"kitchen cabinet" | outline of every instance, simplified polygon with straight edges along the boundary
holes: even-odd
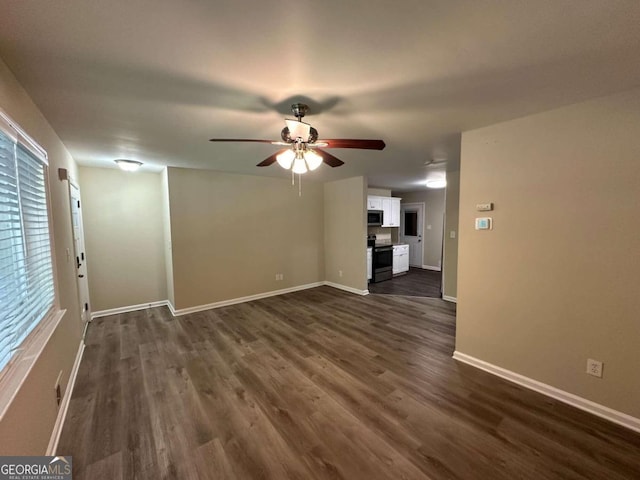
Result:
[[[381,210],[383,213],[383,222],[382,227],[400,227],[400,198],[393,197],[389,197],[367,196],[367,210]]]
[[[404,244],[402,245],[395,245],[393,248],[393,265],[392,272],[394,275],[397,274],[404,273],[409,271],[409,245]]]
[[[373,274],[372,267],[372,252],[373,248],[368,246],[367,251],[367,280],[370,281],[372,280],[372,272]]]
[[[391,213],[391,201],[390,197],[383,197],[381,200],[382,204],[383,218],[383,222],[382,227],[390,227]]]
[[[382,200],[383,220],[383,227],[400,227],[400,198],[389,197],[385,198],[383,196]]]
[[[382,210],[382,197],[372,196],[368,196],[367,199],[367,209],[370,210]]]

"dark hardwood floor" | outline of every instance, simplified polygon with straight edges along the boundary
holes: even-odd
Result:
[[[318,288],[175,318],[164,307],[97,319],[89,327],[84,355],[57,454],[73,455],[74,479],[433,479],[563,479],[638,479],[640,470],[640,435],[453,360],[455,320],[450,306],[442,300],[413,297],[372,295],[361,297],[327,287]]]
[[[384,294],[427,297],[440,298],[441,294],[440,288],[441,284],[441,272],[411,267],[409,271],[403,275],[399,275],[390,280],[377,283],[369,283],[368,288],[369,292],[375,294]]]

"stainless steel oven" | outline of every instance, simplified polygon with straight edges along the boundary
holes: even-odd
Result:
[[[393,245],[385,245],[383,246],[376,246],[373,248],[372,267],[372,282],[378,282],[392,279],[393,255]]]

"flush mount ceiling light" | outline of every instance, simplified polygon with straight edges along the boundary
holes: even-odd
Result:
[[[138,170],[139,167],[143,165],[143,163],[138,161],[125,159],[118,159],[114,161],[122,170],[132,172]]]
[[[426,184],[427,188],[439,189],[442,188],[446,187],[446,183],[447,184],[445,179],[431,179],[426,181]]]

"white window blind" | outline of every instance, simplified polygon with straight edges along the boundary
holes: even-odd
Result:
[[[44,318],[51,313],[55,302],[53,273],[46,194],[46,161],[28,141],[23,142],[18,132],[12,137],[8,131],[0,130],[0,373],[19,351],[25,339]]]

